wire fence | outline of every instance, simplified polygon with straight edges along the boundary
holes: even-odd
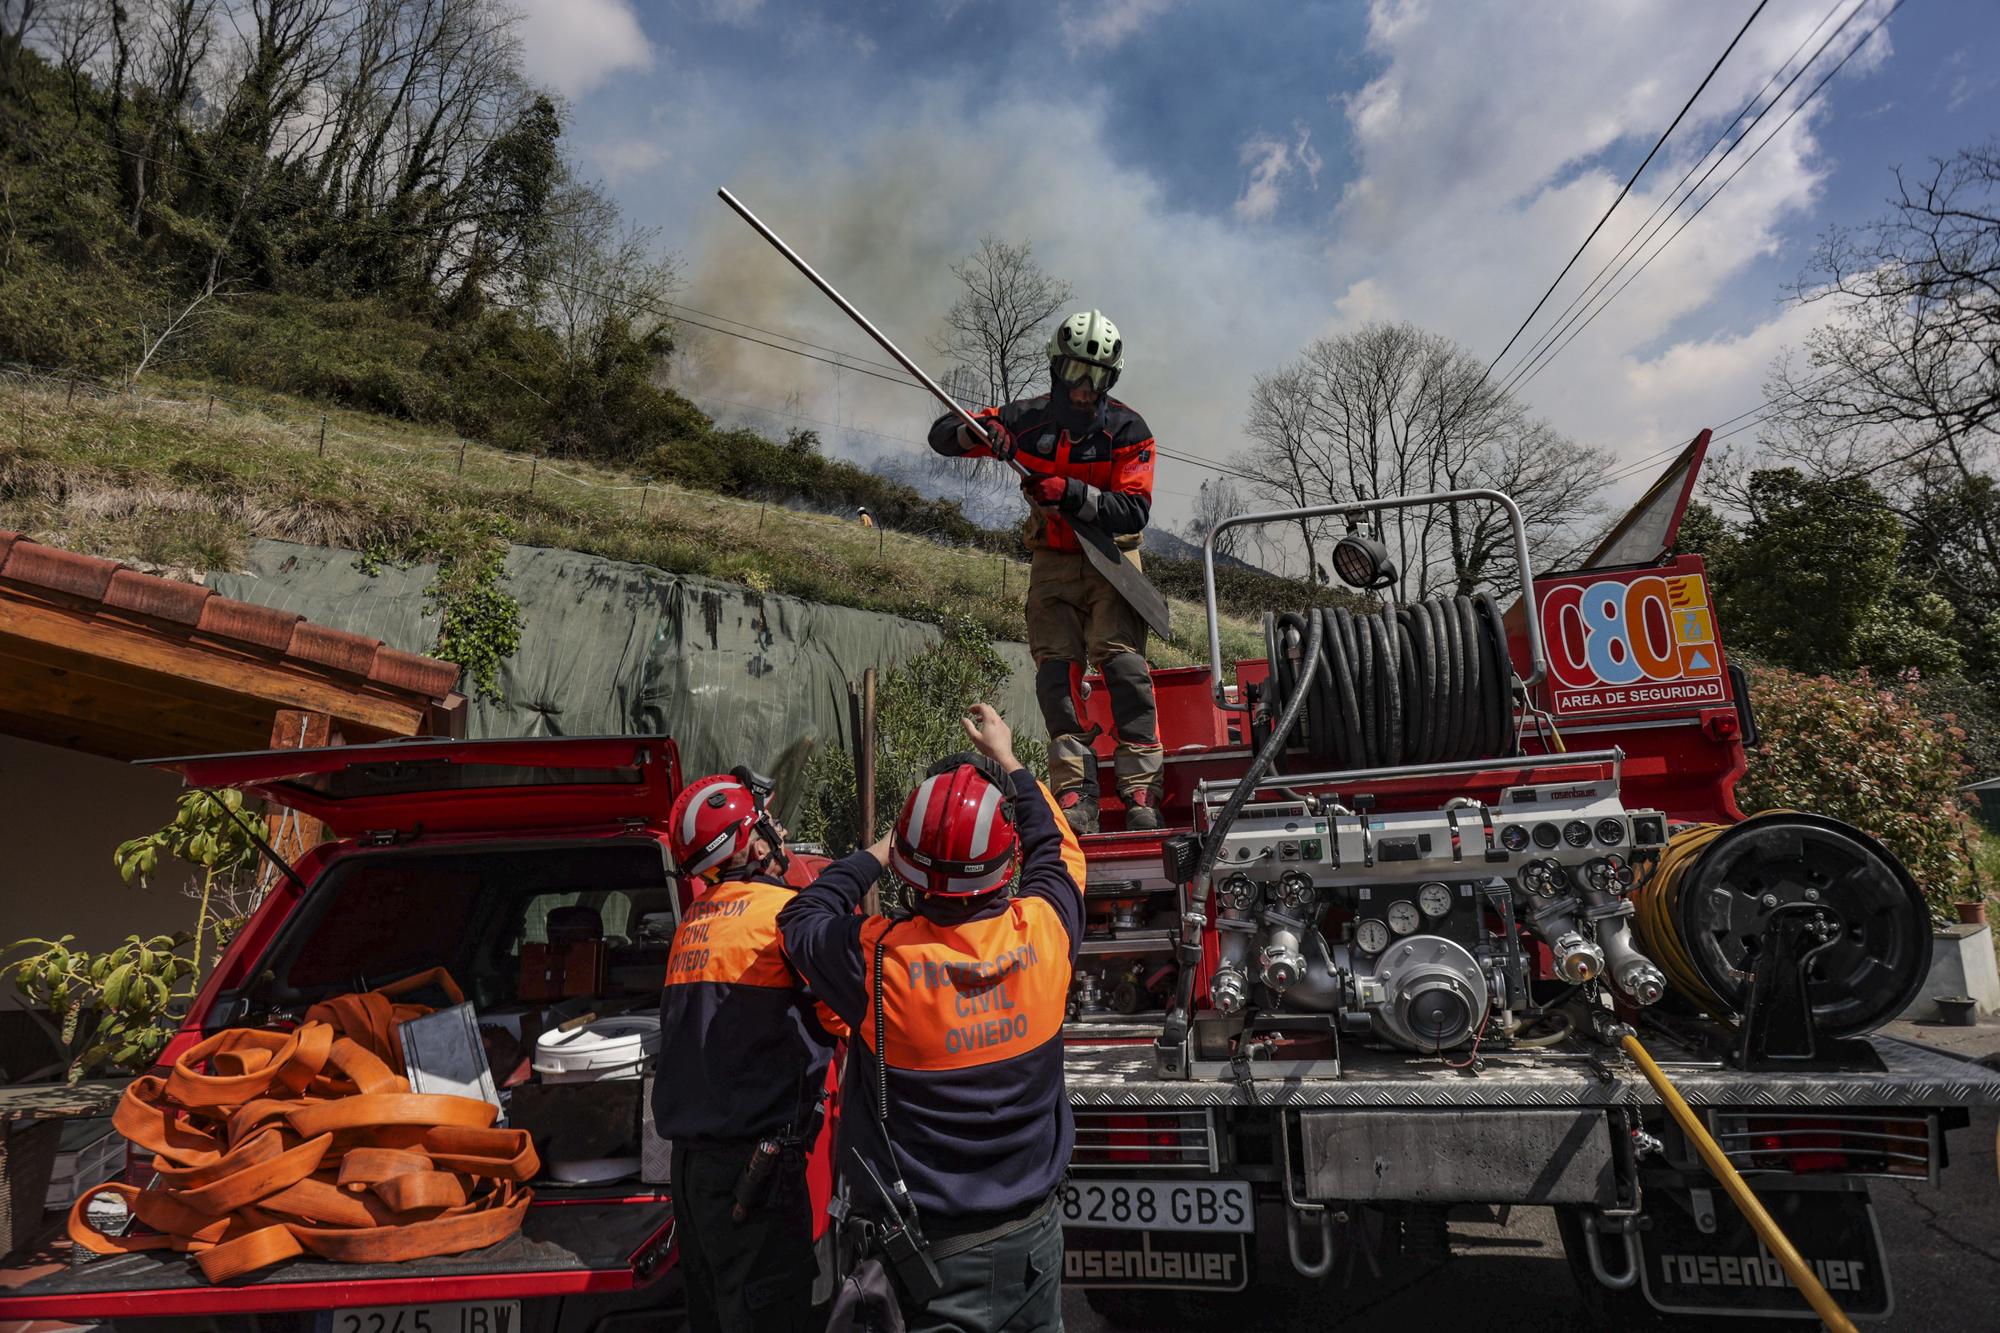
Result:
[[[290,410],[269,400],[233,396],[206,385],[148,385],[143,393],[139,386],[61,368],[17,362],[0,362],[0,379],[37,391],[47,400],[60,396],[67,411],[81,398],[142,411],[169,412],[185,420],[213,423],[217,406],[259,418],[273,428],[273,438],[289,448],[321,458],[387,453],[435,478],[533,494],[559,495],[571,503],[641,519],[665,519],[667,505],[729,511],[761,530],[770,508],[782,509],[791,521],[816,521],[851,530],[861,526],[857,513],[814,507],[803,497],[748,499],[600,469],[594,478],[573,465],[559,465],[546,456],[505,450],[460,437],[394,438],[379,432],[358,432],[336,424],[335,413]],[[920,532],[891,532],[880,515],[872,515],[878,554],[885,554],[888,541],[919,542],[968,554],[975,552],[999,562],[1003,586],[1016,581],[1004,568],[1022,560],[987,548],[956,545]],[[28,443],[26,409],[23,403],[13,432],[23,448]]]

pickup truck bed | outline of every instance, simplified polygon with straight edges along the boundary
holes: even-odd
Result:
[[[164,1250],[97,1258],[34,1281],[0,1298],[0,1318],[66,1317],[86,1309],[95,1318],[257,1311],[314,1310],[341,1306],[546,1297],[633,1289],[655,1272],[672,1246],[672,1211],[666,1193],[643,1192],[543,1195],[528,1209],[520,1232],[495,1245],[465,1254],[374,1265],[341,1264],[302,1258],[221,1286],[206,1284],[188,1256]]]

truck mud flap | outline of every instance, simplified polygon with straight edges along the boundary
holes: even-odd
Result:
[[[1065,1231],[1064,1286],[1082,1289],[1140,1289],[1224,1293],[1245,1290],[1250,1280],[1250,1254],[1245,1233],[1117,1230],[1067,1227]]]
[[[1648,1194],[1648,1227],[1638,1234],[1642,1289],[1649,1303],[1663,1312],[1705,1315],[1814,1318],[1805,1301],[1730,1201],[1717,1190],[1694,1196],[1661,1190]],[[1893,1293],[1876,1215],[1867,1193],[1857,1190],[1758,1190],[1759,1199],[1816,1272],[1831,1296],[1852,1319],[1868,1321],[1885,1320],[1894,1312]],[[1713,1232],[1701,1230],[1712,1217]]]

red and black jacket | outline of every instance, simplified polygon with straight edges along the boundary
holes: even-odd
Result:
[[[1061,1032],[1076,949],[1082,933],[1084,864],[1079,845],[1045,789],[1025,768],[1011,774],[1024,860],[1014,896],[988,897],[953,913],[935,899],[922,916],[899,920],[855,915],[857,905],[882,868],[866,851],[834,863],[779,914],[787,952],[822,999],[853,1029],[840,1130],[843,1167],[851,1146],[886,1182],[903,1175],[922,1218],[962,1230],[1036,1206],[1056,1188],[1072,1154],[1074,1127],[1064,1085]],[[875,1049],[872,967],[877,942],[883,944],[883,1008],[893,1165],[874,1109],[880,1054]],[[883,1208],[866,1180],[853,1182],[856,1207],[875,1215]]]
[[[1059,424],[1046,394],[975,413],[982,420],[996,417],[1015,439],[1019,461],[1036,475],[1055,475],[1078,482],[1085,488],[1076,515],[1120,539],[1120,546],[1135,547],[1150,515],[1156,441],[1143,418],[1128,406],[1107,396],[1102,402],[1094,424],[1075,438]],[[1065,516],[1033,507],[1024,539],[1028,547],[1065,551],[1079,551],[1078,540]],[[966,451],[958,441],[959,418],[954,414],[937,419],[927,437],[934,452],[951,457],[991,457],[990,451],[983,443]]]
[[[728,1144],[803,1131],[826,1076],[839,1026],[829,1013],[823,1018],[800,975],[785,958],[777,923],[780,910],[795,897],[795,889],[773,878],[718,883],[694,902],[674,938],[661,1001],[662,1041],[652,1107],[660,1136],[693,1145]]]

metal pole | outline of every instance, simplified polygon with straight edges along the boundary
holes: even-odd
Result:
[[[537,458],[531,460],[531,471],[530,482],[528,488],[528,494],[532,495],[538,473],[539,459]]]
[[[642,487],[642,494],[639,509],[640,516],[643,517],[645,513],[647,500],[649,495],[650,487],[649,483]]]
[[[212,421],[215,398],[212,390],[207,393],[207,401],[205,413],[205,421]]]
[[[324,458],[326,436],[326,416],[321,413],[319,421],[318,456]]]
[[[979,438],[992,443],[986,431],[972,415],[899,348],[770,228],[725,188],[720,188],[717,195],[737,213],[862,328],[880,346],[954,414]],[[1019,461],[1009,458],[1008,465],[1024,478],[1031,474]]]
[[[76,380],[72,377],[68,383],[68,390],[66,398],[66,411],[73,408],[74,399],[76,390]]]
[[[457,453],[457,459],[455,475],[462,475],[466,452],[467,442],[462,438]]]

